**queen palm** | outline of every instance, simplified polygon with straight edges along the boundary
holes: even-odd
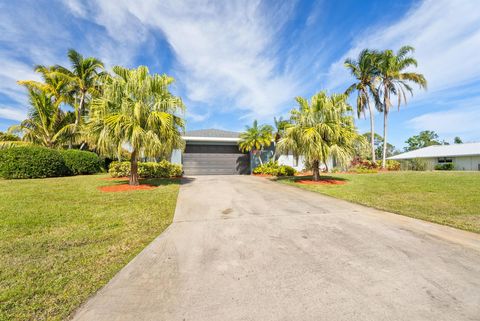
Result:
[[[114,75],[106,80],[104,85],[103,94],[92,101],[89,120],[87,124],[87,139],[91,145],[103,154],[113,156],[123,148],[128,148],[131,152],[131,172],[129,180],[129,185],[138,185],[138,161],[140,157],[155,157],[168,154],[175,148],[182,148],[184,143],[181,137],[185,122],[178,115],[185,109],[181,99],[171,94],[168,87],[173,83],[174,79],[165,75],[149,74],[148,67],[142,66],[135,69],[129,69],[118,66],[113,68]]]
[[[407,92],[413,95],[413,89],[410,84],[417,84],[420,88],[427,89],[427,82],[424,76],[421,74],[413,72],[407,70],[413,66],[417,67],[417,60],[408,55],[414,52],[414,48],[410,46],[403,46],[395,53],[391,50],[386,50],[378,55],[377,63],[379,83],[379,96],[383,97],[382,108],[384,117],[383,138],[383,148],[382,167],[385,169],[387,149],[387,141],[388,119],[389,112],[392,105],[391,100],[392,95],[397,96],[397,107],[399,110],[402,103],[407,103]]]
[[[60,101],[56,100],[50,95],[41,90],[31,89],[29,91],[30,111],[28,117],[18,125],[13,126],[9,128],[9,132],[21,132],[23,141],[47,147],[59,147],[70,138],[71,133],[68,126],[74,121],[74,113],[62,111],[60,107]]]
[[[367,49],[363,49],[359,54],[357,60],[349,59],[351,58],[346,59],[344,64],[351,74],[357,81],[348,87],[345,93],[349,95],[354,91],[358,92],[356,101],[357,113],[358,119],[368,109],[370,121],[370,137],[371,157],[373,162],[376,162],[374,137],[375,133],[374,126],[374,109],[370,100],[371,96],[375,101],[377,106],[381,106],[378,102],[378,93],[376,87],[376,78],[378,74],[377,66],[378,52]]]
[[[65,67],[58,65],[52,67],[52,72],[49,73],[50,77],[55,77],[69,84],[69,91],[72,96],[73,104],[76,111],[76,115],[75,126],[78,127],[85,112],[85,107],[92,97],[98,96],[99,94],[101,76],[106,74],[102,71],[105,65],[99,59],[92,57],[84,57],[79,53],[71,48],[68,52],[68,57],[71,64],[71,70]]]
[[[244,152],[248,152],[253,151],[253,152],[262,151],[264,147],[268,147],[271,145],[273,138],[273,128],[268,125],[258,125],[257,120],[254,120],[252,127],[246,126],[246,131],[240,134],[240,139],[239,146],[240,150]],[[260,154],[259,157],[260,164],[263,164]]]
[[[346,165],[353,155],[355,151],[355,143],[359,138],[353,123],[353,118],[350,114],[352,110],[351,106],[347,102],[347,95],[343,94],[335,94],[328,96],[324,90],[313,96],[310,101],[301,97],[297,97],[298,108],[291,111],[290,123],[287,127],[284,135],[280,140],[277,146],[280,152],[292,152],[296,155],[303,155],[308,163],[312,165],[313,179],[317,182],[320,178],[320,164],[325,164],[330,156],[333,156],[340,165]]]

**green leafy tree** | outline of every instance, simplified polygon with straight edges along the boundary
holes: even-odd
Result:
[[[433,131],[425,130],[427,131],[422,131],[417,135],[415,135],[407,139],[407,141],[405,142],[408,146],[403,149],[406,151],[410,151],[429,146],[436,145],[440,145],[443,143],[438,140],[439,137],[438,134]]]
[[[463,144],[463,142],[461,138],[457,136],[454,138],[454,144]]]
[[[68,86],[68,91],[71,96],[70,101],[75,108],[75,112],[76,116],[75,121],[75,126],[78,126],[81,122],[82,118],[85,114],[85,107],[93,97],[100,95],[101,83],[102,79],[106,74],[103,70],[104,66],[103,62],[96,58],[92,57],[84,57],[79,53],[71,48],[68,52],[68,56],[71,65],[71,69],[58,65],[53,66],[48,74],[50,77],[66,83]]]
[[[358,118],[365,114],[367,109],[368,110],[370,121],[370,137],[369,135],[371,158],[374,163],[376,159],[374,136],[375,131],[374,126],[374,107],[372,106],[371,97],[377,103],[373,104],[377,107],[381,106],[378,101],[378,91],[376,87],[378,71],[377,67],[379,56],[378,52],[367,49],[363,49],[360,53],[356,61],[350,58],[346,59],[344,64],[351,74],[357,81],[348,87],[345,93],[348,95],[355,91],[357,92],[356,105]]]
[[[385,168],[387,153],[387,147],[388,117],[392,104],[391,100],[392,96],[396,96],[397,102],[397,108],[400,109],[401,104],[407,102],[407,98],[406,93],[413,95],[413,89],[410,84],[416,84],[421,88],[426,89],[427,85],[427,81],[423,75],[415,72],[407,71],[413,66],[417,67],[417,61],[409,55],[415,50],[410,46],[402,46],[396,53],[391,50],[386,50],[378,54],[377,62],[379,86],[379,96],[383,98],[381,107],[384,117],[383,136],[384,146],[383,144],[382,167]]]
[[[363,138],[357,134],[353,119],[351,115],[352,110],[351,106],[347,103],[347,95],[343,94],[335,94],[328,96],[324,90],[313,96],[310,101],[301,97],[297,97],[298,108],[291,111],[290,123],[287,127],[284,135],[280,140],[278,144],[278,149],[282,152],[292,152],[296,155],[303,155],[307,163],[311,165],[313,173],[313,179],[317,182],[320,178],[320,164],[326,164],[330,156],[334,157],[339,165],[345,165],[353,158],[355,151],[355,143]]]
[[[265,147],[269,147],[272,143],[273,138],[273,130],[272,126],[268,125],[258,125],[257,120],[254,120],[252,127],[246,126],[245,132],[241,132],[240,136],[239,149],[244,152],[254,152],[255,155],[259,150],[260,152],[258,156],[261,165],[263,163],[261,157],[261,152]]]
[[[55,147],[60,147],[66,143],[72,133],[69,126],[74,120],[74,115],[70,112],[64,112],[60,107],[60,101],[55,99],[50,95],[41,90],[29,89],[29,95],[30,111],[27,119],[23,121],[18,125],[13,126],[9,128],[9,132],[18,132],[22,134],[22,140],[27,142],[52,148]]]
[[[102,95],[91,102],[90,119],[87,124],[88,140],[91,145],[103,154],[110,156],[116,155],[127,145],[131,152],[130,157],[131,166],[129,182],[130,185],[139,185],[138,172],[138,161],[140,157],[155,157],[159,155],[167,155],[174,149],[183,148],[184,144],[181,134],[184,129],[184,120],[178,116],[185,109],[182,100],[172,94],[169,90],[169,86],[173,83],[174,79],[166,75],[150,74],[147,67],[141,66],[135,69],[129,69],[118,66],[113,68],[114,75],[105,81]]]

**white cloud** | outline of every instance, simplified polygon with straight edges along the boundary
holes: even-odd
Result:
[[[21,121],[25,119],[27,115],[27,111],[20,109],[15,109],[13,108],[0,106],[0,118],[6,119],[10,120]]]
[[[441,136],[447,138],[447,140],[451,140],[455,136],[462,136],[462,138],[469,140],[478,140],[478,133],[480,121],[480,116],[479,109],[476,105],[475,107],[464,107],[452,109],[444,111],[428,113],[415,117],[408,122],[408,125],[417,131],[427,130],[426,129],[435,131]]]
[[[248,114],[259,116],[272,115],[287,102],[291,101],[297,92],[298,82],[292,73],[284,74],[277,71],[278,61],[274,54],[277,34],[287,20],[291,7],[277,5],[267,8],[258,1],[232,1],[228,2],[194,1],[172,1],[151,1],[134,2],[126,1],[116,1],[114,6],[104,1],[97,1],[94,20],[99,24],[105,26],[112,38],[124,42],[141,42],[149,32],[162,33],[174,52],[178,64],[176,68],[182,83],[186,86],[188,99],[216,105],[220,110],[243,109]]]
[[[480,80],[480,12],[477,2],[465,0],[454,1],[446,0],[428,0],[423,2],[418,6],[411,9],[407,15],[398,22],[386,27],[379,26],[366,32],[358,37],[358,41],[345,55],[331,66],[327,84],[331,88],[343,89],[351,80],[343,64],[345,57],[356,57],[362,48],[387,49],[385,48],[397,49],[401,46],[408,44],[416,48],[415,57],[418,61],[419,66],[418,71],[424,74],[429,84],[429,90],[426,94],[419,92],[424,98],[433,96],[437,92]]]

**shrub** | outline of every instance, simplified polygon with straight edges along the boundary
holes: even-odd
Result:
[[[419,158],[415,158],[413,159],[401,161],[401,169],[404,170],[423,171],[425,171],[427,168],[427,162],[424,160]]]
[[[444,164],[439,164],[435,165],[435,170],[454,170],[455,165],[453,164],[455,163],[442,163]]]
[[[286,165],[282,165],[278,164],[278,162],[271,161],[255,168],[253,171],[254,174],[263,174],[275,176],[293,176],[296,172],[296,171],[293,167]]]
[[[163,160],[157,163],[155,162],[142,162],[138,163],[138,173],[141,178],[159,178],[178,177],[182,176],[182,166],[177,164],[173,164],[165,160]],[[110,164],[109,172],[112,177],[126,177],[130,175],[130,162],[119,162],[115,161]]]
[[[367,168],[355,167],[351,169],[350,168],[350,172],[359,174],[363,174],[378,173],[378,170],[374,168]]]
[[[71,149],[69,150],[64,150],[60,151],[64,159],[66,165],[70,171],[74,175],[81,175],[99,173],[102,169],[102,162],[98,155],[92,152]]]
[[[22,147],[13,147],[8,149],[0,150],[0,177],[10,179],[35,178],[56,177],[61,176],[70,175],[71,173],[66,165],[61,153],[59,151],[37,146],[24,146]]]
[[[351,167],[358,169],[375,169],[379,167],[376,163],[372,161],[359,158],[354,158],[351,163]]]
[[[401,165],[400,162],[393,160],[386,160],[386,169],[389,171],[396,171],[400,170]],[[377,160],[377,167],[379,167],[379,169],[382,165],[382,160]]]

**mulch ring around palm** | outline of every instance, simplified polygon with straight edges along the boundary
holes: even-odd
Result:
[[[346,184],[346,181],[341,180],[329,179],[323,179],[318,181],[310,180],[296,180],[295,182],[300,184],[309,185],[341,185]]]

